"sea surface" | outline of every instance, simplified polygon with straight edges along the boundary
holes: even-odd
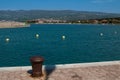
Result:
[[[69,24],[33,24],[29,27],[21,28],[14,28],[0,29],[0,67],[17,66],[27,66],[31,65],[30,61],[30,57],[33,56],[40,56],[44,57],[44,64],[47,65],[61,64],[80,63],[94,62],[109,61],[120,60],[120,25],[89,25]],[[7,42],[6,39],[9,39]]]

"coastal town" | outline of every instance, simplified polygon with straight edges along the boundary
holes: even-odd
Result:
[[[81,20],[63,20],[49,19],[37,19],[31,20],[27,20],[26,23],[31,23],[42,24],[47,23],[56,24],[60,24],[64,23],[75,24],[73,23],[78,24],[76,23],[81,24],[120,24],[120,17],[118,18],[111,18],[99,19],[95,19]]]

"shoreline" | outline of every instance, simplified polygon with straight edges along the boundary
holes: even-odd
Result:
[[[1,22],[0,20],[0,29],[5,28],[20,28],[29,27],[33,24],[40,25],[48,25],[46,24],[53,25],[104,25],[102,26],[109,25],[113,25],[111,26],[118,25],[119,27],[120,24],[89,24],[75,23],[40,23],[38,24],[34,23],[28,24],[20,22]]]
[[[120,24],[91,24],[93,23],[89,24],[85,23],[86,24],[80,23],[30,23],[30,25],[33,24],[39,24],[37,25],[42,24],[50,24],[50,25],[54,24],[58,24],[65,25],[65,24],[70,25],[75,25],[73,24],[78,25],[120,25]]]

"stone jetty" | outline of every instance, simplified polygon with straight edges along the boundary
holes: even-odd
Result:
[[[28,27],[28,25],[26,25],[26,24],[22,22],[10,21],[0,21],[0,28],[13,28],[24,27]]]

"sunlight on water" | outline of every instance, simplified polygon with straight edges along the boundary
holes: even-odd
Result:
[[[5,41],[8,42],[11,40],[8,38],[6,38]]]
[[[66,37],[64,36],[62,36],[62,38],[64,41]]]

